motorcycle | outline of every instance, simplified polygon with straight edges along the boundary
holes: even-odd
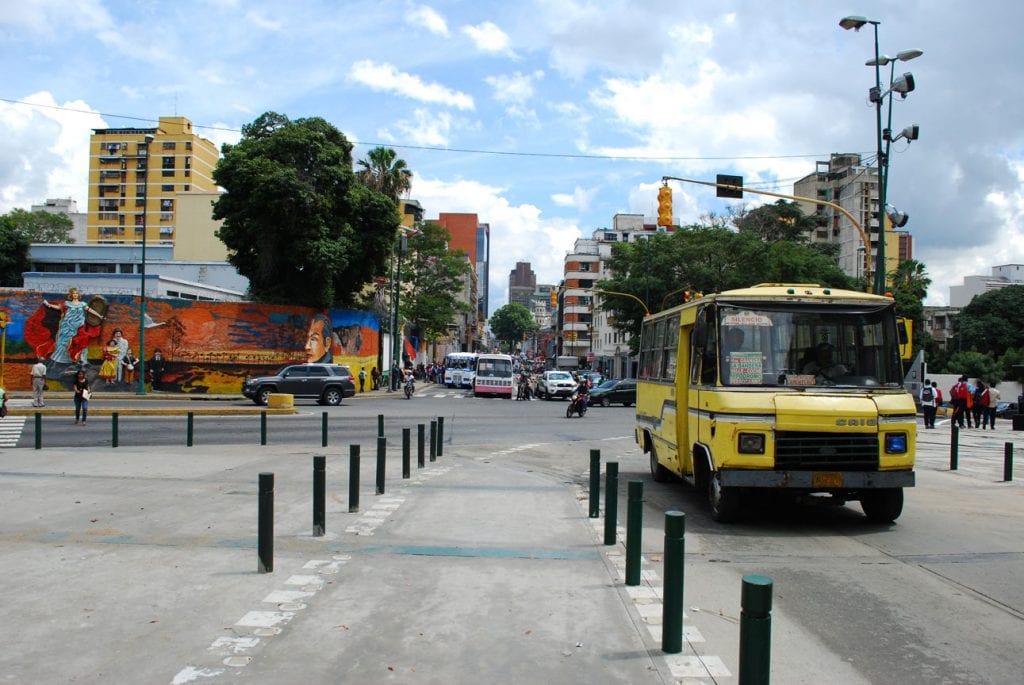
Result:
[[[407,380],[404,386],[404,391],[406,399],[411,399],[415,391],[414,380],[410,377]]]
[[[531,390],[530,385],[528,380],[520,380],[518,386],[517,396],[516,400],[531,400]]]
[[[566,418],[571,418],[574,412],[581,418],[586,414],[588,405],[588,399],[587,395],[576,392],[570,398],[570,402],[566,411]]]

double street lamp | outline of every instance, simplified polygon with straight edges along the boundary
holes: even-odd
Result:
[[[874,274],[874,293],[879,294],[885,293],[887,276],[885,249],[885,217],[888,215],[894,226],[901,227],[907,223],[907,215],[894,210],[890,213],[887,201],[887,191],[889,164],[889,155],[891,143],[902,138],[910,142],[918,138],[919,129],[918,125],[907,126],[895,137],[891,135],[893,94],[898,93],[902,99],[915,88],[913,75],[908,72],[895,78],[895,65],[897,61],[906,62],[922,55],[923,51],[916,49],[901,51],[894,57],[879,54],[878,26],[881,22],[858,16],[846,16],[838,23],[842,29],[859,31],[865,24],[871,24],[874,30],[874,58],[865,62],[866,66],[875,66],[876,84],[869,91],[869,100],[875,105],[878,176],[879,191],[877,216],[878,226],[878,241]],[[881,66],[891,65],[888,90],[882,91]],[[882,126],[882,106],[887,96],[889,100],[886,127]]]

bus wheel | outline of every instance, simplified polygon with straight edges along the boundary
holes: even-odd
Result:
[[[665,467],[658,462],[654,444],[648,439],[649,443],[650,461],[650,469],[652,477],[655,482],[662,483],[670,481],[671,472]]]
[[[712,519],[717,522],[726,523],[735,521],[738,516],[740,507],[740,499],[738,490],[734,488],[721,487],[719,475],[716,471],[708,476],[708,497]]]
[[[888,488],[872,491],[864,494],[861,498],[861,507],[868,520],[874,523],[892,523],[900,516],[903,506],[903,488]]]

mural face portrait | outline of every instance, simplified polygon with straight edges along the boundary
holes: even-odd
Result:
[[[330,320],[324,314],[316,314],[312,320],[307,335],[307,340],[305,348],[307,363],[328,363],[332,361],[332,353],[331,349],[333,330]]]

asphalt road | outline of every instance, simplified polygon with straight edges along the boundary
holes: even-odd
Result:
[[[585,418],[565,419],[565,402],[475,399],[460,391],[426,387],[411,401],[383,396],[347,400],[341,407],[327,408],[311,403],[298,405],[296,415],[268,417],[268,442],[306,452],[320,446],[322,417],[328,416],[329,455],[347,454],[348,444],[361,444],[364,456],[374,453],[378,414],[385,414],[389,469],[397,469],[402,428],[410,428],[414,446],[417,425],[445,417],[445,441],[485,463],[553,476],[568,483],[585,481],[586,452],[597,444],[604,462],[620,462],[620,526],[625,518],[625,490],[630,479],[644,483],[643,550],[647,560],[660,561],[666,510],[686,512],[686,608],[698,618],[706,641],[732,653],[738,621],[737,599],[744,574],[765,574],[774,580],[772,671],[784,676],[776,682],[895,683],[1019,683],[1024,663],[1024,496],[1020,481],[1002,482],[1003,443],[1021,442],[1004,421],[997,432],[962,432],[959,471],[949,471],[949,426],[919,433],[918,486],[907,491],[903,516],[892,526],[869,525],[856,503],[840,506],[820,504],[782,505],[768,501],[749,507],[745,520],[733,525],[716,524],[708,517],[702,495],[679,483],[655,484],[632,439],[633,411],[622,407],[592,408]],[[122,446],[184,445],[184,417],[121,417],[118,438]],[[259,417],[196,417],[195,444],[260,445]],[[67,417],[46,417],[43,446],[111,445],[111,419],[98,416],[87,428],[75,427]],[[32,449],[32,430],[23,431],[19,447]],[[727,653],[724,662],[735,664],[735,654]]]

